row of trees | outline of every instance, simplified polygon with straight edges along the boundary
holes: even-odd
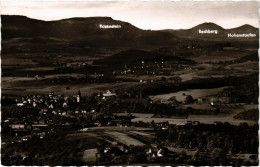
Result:
[[[136,98],[136,94],[137,95],[141,94],[143,98],[152,95],[174,92],[187,89],[207,89],[219,87],[230,86],[235,87],[231,89],[226,89],[218,95],[223,96],[230,97],[232,102],[236,102],[257,103],[258,97],[258,73],[254,74],[251,74],[246,76],[228,76],[221,78],[202,78],[186,81],[181,83],[179,82],[164,82],[166,81],[158,82],[148,83],[131,87],[130,88],[118,90],[118,97],[127,98]]]
[[[256,120],[256,122],[259,118],[259,110],[257,109],[254,109],[250,110],[244,111],[234,116],[235,119],[250,120]]]
[[[205,152],[214,153],[212,152],[225,153],[247,153],[258,154],[258,127],[256,126],[251,127],[247,126],[234,126],[227,123],[226,124],[214,125],[206,125],[202,124],[195,126],[191,126],[187,125],[182,128],[172,125],[166,130],[158,130],[156,134],[156,140],[158,143],[162,143],[176,147],[199,150]]]

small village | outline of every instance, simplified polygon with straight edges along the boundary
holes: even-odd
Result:
[[[165,121],[148,122],[144,120],[134,121],[139,116],[134,113],[129,112],[122,110],[110,106],[116,105],[120,105],[125,103],[131,105],[130,101],[144,101],[144,105],[159,105],[176,107],[177,111],[179,110],[183,112],[191,111],[197,113],[211,112],[217,114],[216,111],[220,112],[219,106],[231,105],[231,99],[227,97],[202,97],[195,100],[189,95],[183,94],[182,96],[187,97],[182,101],[177,101],[175,96],[166,101],[158,100],[140,96],[137,96],[133,99],[129,99],[121,95],[119,90],[107,90],[96,93],[89,96],[82,96],[81,91],[78,89],[78,93],[70,96],[63,95],[52,92],[45,95],[29,95],[17,98],[13,102],[11,106],[5,109],[6,112],[2,114],[2,145],[8,145],[18,143],[28,142],[35,139],[44,140],[46,136],[58,135],[64,129],[81,134],[88,133],[98,134],[100,130],[95,130],[92,128],[105,128],[105,132],[115,128],[122,128],[121,131],[127,128],[133,129],[138,128],[144,128],[144,130],[137,133],[160,133],[164,131],[169,131],[169,128],[183,128],[201,126],[210,126],[195,120],[188,120],[188,114],[177,116],[181,120],[187,120],[181,123],[174,123]],[[82,154],[87,158],[83,158],[85,163],[104,164],[113,157],[125,155],[128,157],[134,153],[139,146],[130,145],[121,141],[115,141],[103,140],[98,142],[100,146],[96,149],[85,150]],[[125,134],[145,143],[145,154],[142,153],[149,162],[157,162],[158,159],[176,156],[180,153],[187,158],[195,153],[197,149],[190,147],[176,151],[176,146],[172,147],[172,145],[167,142],[163,144],[160,141],[154,142],[154,137],[149,139],[141,135],[131,134],[129,131]],[[204,111],[189,107],[194,105],[197,106],[202,105],[212,108]],[[214,121],[212,125],[216,127],[223,126],[223,121]],[[22,153],[22,157],[26,159],[28,156]],[[116,161],[114,163],[126,162],[121,160]],[[239,126],[247,126],[241,122]],[[138,160],[128,163],[138,162]],[[165,109],[161,108],[162,112]]]

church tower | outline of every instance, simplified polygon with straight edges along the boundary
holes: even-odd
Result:
[[[81,99],[81,93],[79,89],[77,97],[77,103],[80,103]]]

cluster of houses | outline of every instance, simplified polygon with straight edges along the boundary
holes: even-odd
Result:
[[[77,69],[84,68],[88,66],[88,64],[84,62],[75,62],[71,63],[64,63],[59,66],[58,69],[64,69],[68,68],[73,69]]]
[[[91,75],[88,76],[95,78],[95,79],[99,79],[104,77],[104,74],[102,73],[98,74],[100,73],[95,73]]]
[[[119,156],[123,154],[126,154],[130,152],[131,146],[126,145],[126,144],[119,143],[115,142],[117,143],[111,145],[107,147],[105,147],[104,152],[105,154],[109,154],[115,156]],[[156,157],[162,157],[166,155],[169,151],[167,148],[163,147],[158,147],[157,145],[153,144],[149,147],[146,147],[145,150],[147,156]]]
[[[199,97],[198,100],[197,100],[199,104],[201,104],[206,103],[211,105],[212,106],[220,105],[225,104],[230,104],[231,100],[230,97],[219,97],[215,96],[213,97]]]
[[[34,136],[38,136],[41,139],[45,137],[46,133],[55,133],[53,130],[48,127],[48,124],[46,120],[41,118],[30,123],[23,118],[22,119],[12,118],[6,118],[2,124],[2,128],[5,130],[8,130],[9,135],[13,136],[19,141],[26,141]]]
[[[69,101],[75,102],[79,103],[80,102],[81,94],[79,90],[79,93],[77,95],[73,95],[72,97],[61,95],[56,95],[52,92],[47,95],[43,96],[44,95],[30,95],[23,97],[17,98],[16,100],[17,106],[31,106],[35,107],[40,106],[43,108],[45,107],[54,109],[54,104],[55,104],[63,102],[61,105],[64,107],[66,107],[67,106]]]
[[[117,95],[115,91],[113,90],[106,90],[102,92],[99,92],[97,96],[98,97],[100,97],[104,99],[107,98],[112,97],[116,97]]]
[[[80,89],[77,94],[70,96],[59,95],[55,95],[53,92],[48,94],[44,96],[40,95],[32,95],[34,96],[29,95],[24,97],[17,98],[16,101],[16,105],[20,107],[32,107],[40,109],[39,113],[42,115],[46,115],[50,110],[54,115],[67,115],[68,113],[79,114],[87,114],[85,113],[90,112],[94,113],[96,109],[92,109],[89,111],[82,109],[75,109],[74,111],[70,111],[69,109],[70,105],[74,105],[74,106],[81,103],[82,99]],[[104,90],[106,91],[99,92],[97,95],[97,99],[100,101],[105,100],[111,98],[117,97],[116,91],[112,90]]]
[[[138,63],[134,65],[127,65],[125,64],[123,68],[121,70],[113,71],[113,75],[166,75],[170,74],[170,71],[175,70],[181,69],[183,67],[179,64],[168,64],[167,62],[163,61],[158,62],[158,61],[153,62],[149,62],[145,63],[144,61],[141,61],[141,63]]]
[[[46,95],[30,95],[22,97],[16,99],[16,104],[18,110],[29,109],[27,110],[35,111],[31,117],[33,117],[33,123],[31,118],[29,122],[26,117],[20,118],[5,118],[3,122],[3,128],[9,129],[10,135],[18,137],[20,136],[35,135],[40,136],[41,138],[45,136],[46,131],[41,131],[51,125],[55,125],[50,117],[50,113],[52,115],[58,115],[62,117],[79,116],[89,115],[93,118],[98,117],[98,113],[96,113],[94,108],[90,110],[80,108],[76,107],[81,104],[82,100],[80,89],[77,94],[71,96],[57,95],[52,92]],[[107,99],[116,97],[118,95],[112,90],[107,90],[97,94],[96,98],[101,101]],[[122,123],[115,120],[113,123],[111,120],[110,125],[117,125]],[[101,123],[96,121],[97,126]],[[104,118],[107,117],[111,118],[104,114]],[[71,124],[67,121],[68,125]],[[69,106],[73,106],[72,108]]]
[[[131,123],[132,116],[127,113],[122,114],[124,115],[112,114],[102,114],[102,120],[106,120],[106,122],[100,122],[99,119],[100,113],[94,108],[83,109],[83,108],[80,109],[76,107],[82,103],[82,99],[80,89],[77,94],[72,96],[57,95],[53,93],[50,93],[46,95],[32,95],[19,98],[16,99],[16,105],[22,108],[26,107],[33,108],[37,111],[39,111],[37,114],[37,119],[34,119],[34,121],[29,123],[23,120],[27,118],[17,120],[13,118],[9,118],[4,120],[3,124],[3,128],[9,127],[8,128],[11,134],[17,137],[21,136],[36,135],[43,138],[48,131],[46,131],[50,125],[54,125],[49,115],[58,115],[62,117],[74,117],[89,116],[93,119],[92,126],[132,126]],[[198,99],[197,103],[209,103],[213,106],[222,103],[229,103],[230,99],[227,97],[203,97]],[[117,99],[117,93],[112,90],[106,90],[96,94],[96,98],[100,104],[108,99]],[[156,123],[154,126],[163,130],[169,127],[164,123]],[[186,124],[196,125],[200,122],[188,122]],[[70,125],[70,122],[67,122],[67,125]],[[70,108],[70,106],[74,106],[74,108]]]
[[[136,147],[132,145],[127,145],[122,143],[116,142],[112,142],[103,149],[103,152],[105,156],[115,157],[125,155],[129,155],[133,154],[133,149]],[[172,152],[166,147],[160,147],[155,144],[151,144],[150,146],[145,146],[143,147],[145,154],[146,157],[151,158],[158,158],[170,155],[170,154],[174,154],[174,152]],[[89,150],[85,150],[83,156],[83,161],[86,163],[91,163],[97,162],[99,158],[100,158],[102,153],[98,152],[98,149],[87,149]]]

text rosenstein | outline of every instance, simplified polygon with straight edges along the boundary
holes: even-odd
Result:
[[[100,29],[101,28],[108,29],[112,29],[121,28],[121,25],[107,25],[99,24]]]

